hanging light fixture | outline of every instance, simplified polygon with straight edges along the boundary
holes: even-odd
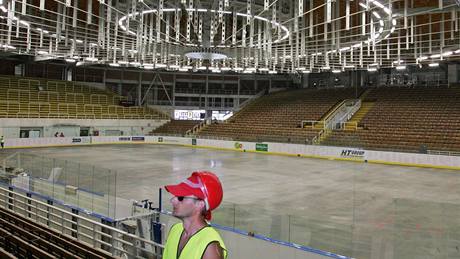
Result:
[[[407,65],[418,64],[425,59],[432,61],[443,59],[458,59],[458,44],[460,36],[457,32],[456,20],[439,22],[452,24],[429,29],[429,35],[451,35],[438,40],[427,41],[422,31],[416,30],[420,25],[416,16],[443,11],[453,16],[451,9],[458,6],[445,4],[440,11],[437,6],[428,6],[421,14],[395,13],[391,2],[379,0],[346,1],[343,9],[339,1],[312,1],[307,5],[302,1],[264,1],[192,0],[170,1],[159,0],[143,1],[134,0],[123,3],[112,0],[99,1],[89,0],[83,5],[77,1],[24,1],[2,0],[0,4],[0,25],[4,28],[0,33],[0,51],[19,54],[26,54],[57,59],[71,63],[70,59],[80,61],[79,65],[129,66],[140,69],[164,69],[184,71],[205,69],[217,73],[235,72],[260,73],[303,73],[307,71],[333,71],[329,68],[354,69],[367,69],[371,63],[377,63],[378,68],[399,66],[402,57]]]

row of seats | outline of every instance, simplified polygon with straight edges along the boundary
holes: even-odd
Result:
[[[153,134],[177,134],[182,135],[186,134],[188,130],[190,130],[195,126],[201,123],[203,121],[197,120],[172,120],[168,122],[157,128],[150,133]]]
[[[460,105],[458,101],[460,97],[460,88],[403,88],[390,87],[384,88],[372,89],[366,97],[375,101],[375,105],[364,117],[359,124],[363,128],[356,131],[335,131],[322,143],[327,145],[348,146],[359,146],[370,149],[393,150],[416,152],[427,149],[431,150],[454,151],[460,150]]]
[[[117,104],[126,98],[119,96],[110,96],[107,94],[86,94],[82,93],[47,91],[48,90],[40,91],[28,90],[10,89],[6,89],[0,85],[0,93],[1,97],[5,100],[25,102],[49,102],[72,103],[85,103],[106,105],[113,104]]]
[[[158,117],[154,115],[146,108],[144,107],[125,107],[113,105],[84,104],[68,103],[58,103],[38,102],[22,103],[14,101],[0,101],[0,117],[9,118],[58,118],[93,119],[153,119]]]
[[[301,121],[305,120],[318,121],[330,110],[336,105],[345,99],[355,98],[355,89],[329,89],[325,90],[307,89],[299,89],[299,90],[279,92],[262,97],[250,104],[232,117],[227,123],[209,125],[199,132],[199,136],[222,137],[231,138],[235,140],[246,141],[277,141],[301,143],[310,142],[318,135],[320,129],[314,129],[300,128]]]
[[[89,119],[166,119],[167,115],[150,108],[144,107],[124,107],[119,105],[121,101],[126,100],[126,98],[108,91],[72,82],[30,78],[1,76],[0,79],[0,117],[9,118],[66,118]]]

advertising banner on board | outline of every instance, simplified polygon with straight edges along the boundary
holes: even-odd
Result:
[[[89,137],[76,137],[72,138],[72,144],[86,144],[91,142]]]
[[[342,149],[340,155],[340,157],[347,158],[355,158],[364,159],[365,157],[365,150],[349,149]]]
[[[131,137],[132,142],[143,142],[145,141],[145,137],[141,136],[143,137],[132,136],[134,137]]]
[[[260,143],[256,143],[256,151],[260,151],[267,152],[268,150],[268,144]]]

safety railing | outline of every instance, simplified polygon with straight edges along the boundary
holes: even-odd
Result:
[[[344,129],[347,122],[361,107],[361,102],[360,98],[355,100],[346,100],[342,102],[340,106],[335,109],[324,121],[317,121],[305,120],[301,121],[301,126],[313,128],[318,126],[322,126],[322,130],[312,140],[312,144],[318,145],[330,134],[332,130],[340,129]]]
[[[330,130],[339,129],[342,122],[346,122],[347,121],[360,109],[361,105],[361,100],[359,99],[356,99],[352,100],[347,100],[339,107],[335,113],[325,120],[325,123],[324,128]]]
[[[21,103],[17,101],[0,101],[0,105],[1,109],[0,114],[2,117],[17,118],[60,118],[99,119],[158,119],[167,118],[167,115],[163,114],[156,114],[152,111],[143,111],[142,108],[137,107],[131,108],[119,106],[106,106],[95,104],[86,104],[80,107],[84,108],[79,111],[79,104],[71,103],[60,103],[54,104],[47,102],[37,102]]]
[[[238,108],[239,109],[241,109],[246,106],[253,101],[262,96],[266,93],[266,90],[265,89],[261,91],[256,94],[251,98],[247,99],[247,100],[241,103],[240,104]]]
[[[116,95],[112,97],[112,103],[116,105],[117,105],[121,102],[119,101],[126,101],[128,98],[124,96],[122,96]]]
[[[107,95],[95,94],[91,94],[90,97],[90,102],[93,104],[108,104]]]
[[[301,123],[301,127],[304,128],[313,128],[314,126],[320,124],[318,123],[322,123],[322,121],[310,120],[302,120]]]
[[[17,82],[17,86],[19,89],[32,90],[39,90],[40,85],[41,87],[41,83],[39,80],[27,79],[18,79]]]
[[[324,130],[321,130],[318,134],[318,135],[313,137],[312,140],[312,144],[314,145],[318,145],[320,144],[320,140],[323,133],[324,135]]]
[[[67,103],[78,103],[82,104],[85,103],[85,95],[82,93],[66,93],[65,98]]]
[[[357,130],[358,128],[358,122],[356,121],[352,122],[348,122],[348,121],[346,122],[341,122],[339,127],[344,130],[347,129]]]
[[[55,102],[59,100],[60,100],[60,96],[59,92],[51,91],[41,91],[39,92],[38,93],[38,98],[40,101],[47,102]]]
[[[51,91],[67,91],[67,84],[66,82],[58,81],[47,81],[46,84],[46,90]],[[73,85],[72,87],[72,93],[73,91]]]
[[[76,115],[78,111],[78,105],[74,103],[58,103],[58,113],[67,114],[74,114]]]
[[[198,125],[196,125],[191,129],[186,131],[186,135],[194,135],[196,134],[202,129],[206,126],[206,120],[201,121]]]
[[[0,205],[1,207],[24,217],[45,227],[49,227],[71,238],[78,240],[91,246],[97,249],[101,249],[109,252],[112,256],[132,258],[156,258],[161,257],[164,246],[151,240],[145,239],[118,229],[98,222],[91,219],[52,205],[6,188],[0,186]]]
[[[31,93],[29,90],[23,89],[8,89],[7,92],[7,99],[9,100],[18,101],[22,101],[29,102],[31,99]]]
[[[10,88],[11,86],[11,79],[8,77],[0,77],[0,86],[6,88]]]

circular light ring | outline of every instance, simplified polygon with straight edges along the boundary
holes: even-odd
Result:
[[[376,11],[372,11],[373,15],[378,19],[378,25],[380,26],[378,30],[375,34],[371,35],[367,40],[354,44],[348,47],[327,51],[326,54],[334,53],[339,52],[347,52],[360,47],[371,44],[374,40],[376,44],[389,37],[391,33],[393,33],[395,29],[396,24],[396,20],[392,19],[391,29],[384,32],[384,27],[385,23],[381,16]],[[391,15],[391,10],[380,3],[376,0],[368,0],[368,4],[373,4],[377,8],[378,8],[389,16]],[[312,57],[324,54],[321,52],[311,54]],[[361,4],[365,5],[364,3],[360,3],[360,6],[363,7]],[[300,57],[304,57],[307,55],[299,56]],[[387,34],[382,37],[385,32]],[[389,19],[384,19],[387,20]]]
[[[222,53],[218,53],[201,51],[193,51],[185,53],[185,56],[191,59],[195,59],[212,60],[224,60],[228,58],[228,56]]]
[[[290,33],[287,27],[275,21],[271,21],[266,18],[256,15],[254,15],[253,18],[267,23],[271,23],[273,26],[277,27],[283,31],[284,35],[280,38],[276,39],[273,43],[278,43],[285,40],[289,37]],[[140,14],[136,11],[135,13],[131,13],[120,18],[118,22],[120,28],[124,31],[132,35],[136,35],[136,33],[130,30],[128,30],[124,24],[124,21],[129,17],[134,17]],[[188,8],[186,11],[206,12],[228,14],[232,14],[232,12],[228,11],[201,9]],[[162,10],[164,12],[173,12],[180,11],[180,8],[167,8]],[[142,15],[153,13],[157,13],[157,10],[146,10],[142,11]],[[249,14],[239,13],[237,11],[236,15],[242,17],[249,17]],[[231,46],[219,45],[211,45],[211,47],[229,47]],[[185,44],[188,46],[193,46],[198,47],[198,44]],[[238,47],[243,47],[242,44],[235,46]],[[174,44],[176,42],[168,42]]]

